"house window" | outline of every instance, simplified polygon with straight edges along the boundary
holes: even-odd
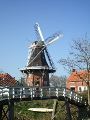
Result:
[[[87,86],[85,86],[84,89],[85,92],[87,90]]]
[[[83,91],[82,90],[81,87],[78,88],[79,92]]]
[[[5,78],[0,78],[0,80],[5,80]]]
[[[72,91],[75,91],[75,87],[70,87],[71,92]]]

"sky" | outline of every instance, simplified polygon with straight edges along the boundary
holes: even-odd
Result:
[[[2,70],[5,72],[10,74],[18,79],[22,76],[21,71],[20,73],[19,69],[25,67],[27,63],[28,49],[28,45],[32,43],[32,42],[36,40],[36,36],[34,28],[35,23],[38,22],[41,28],[43,35],[45,39],[51,36],[55,33],[59,31],[63,33],[64,37],[61,39],[52,44],[52,45],[48,46],[48,49],[49,53],[53,60],[57,70],[56,74],[60,76],[68,74],[58,62],[60,58],[67,58],[70,47],[70,45],[73,39],[77,39],[80,38],[85,37],[86,32],[89,39],[90,37],[90,0],[0,0],[0,70]]]

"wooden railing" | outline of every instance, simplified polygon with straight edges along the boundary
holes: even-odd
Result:
[[[87,105],[87,101],[84,100],[83,97],[73,91],[71,91],[65,88],[53,87],[0,87],[0,100],[5,99],[3,98],[11,99],[18,98],[22,99],[24,98],[39,99],[61,99],[61,98],[63,99],[68,98],[70,102],[71,101],[72,101],[86,105]]]

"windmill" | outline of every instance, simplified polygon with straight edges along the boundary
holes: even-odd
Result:
[[[35,41],[29,46],[28,57],[27,66],[23,69],[19,70],[26,75],[26,79],[25,81],[28,86],[49,86],[49,73],[54,73],[56,71],[55,66],[52,60],[48,51],[47,46],[51,44],[58,39],[63,37],[63,34],[57,33],[53,34],[53,36],[48,38],[44,40],[44,38],[41,31],[40,27],[38,23],[36,23],[34,27],[37,37],[37,41]]]

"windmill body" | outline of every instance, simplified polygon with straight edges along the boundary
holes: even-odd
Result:
[[[41,86],[39,87],[45,86],[49,86],[49,75],[50,73],[54,73],[56,71],[52,60],[48,52],[47,47],[47,45],[50,43],[46,43],[46,45],[40,28],[38,23],[35,24],[35,29],[37,36],[38,40],[33,42],[29,48],[28,62],[26,67],[20,70],[20,71],[26,75],[25,81],[28,86]],[[60,37],[60,34],[59,34],[56,36],[54,35],[53,37],[49,37],[49,40],[48,41],[52,43],[52,42],[54,39],[55,37],[55,40],[57,36],[58,37]]]

